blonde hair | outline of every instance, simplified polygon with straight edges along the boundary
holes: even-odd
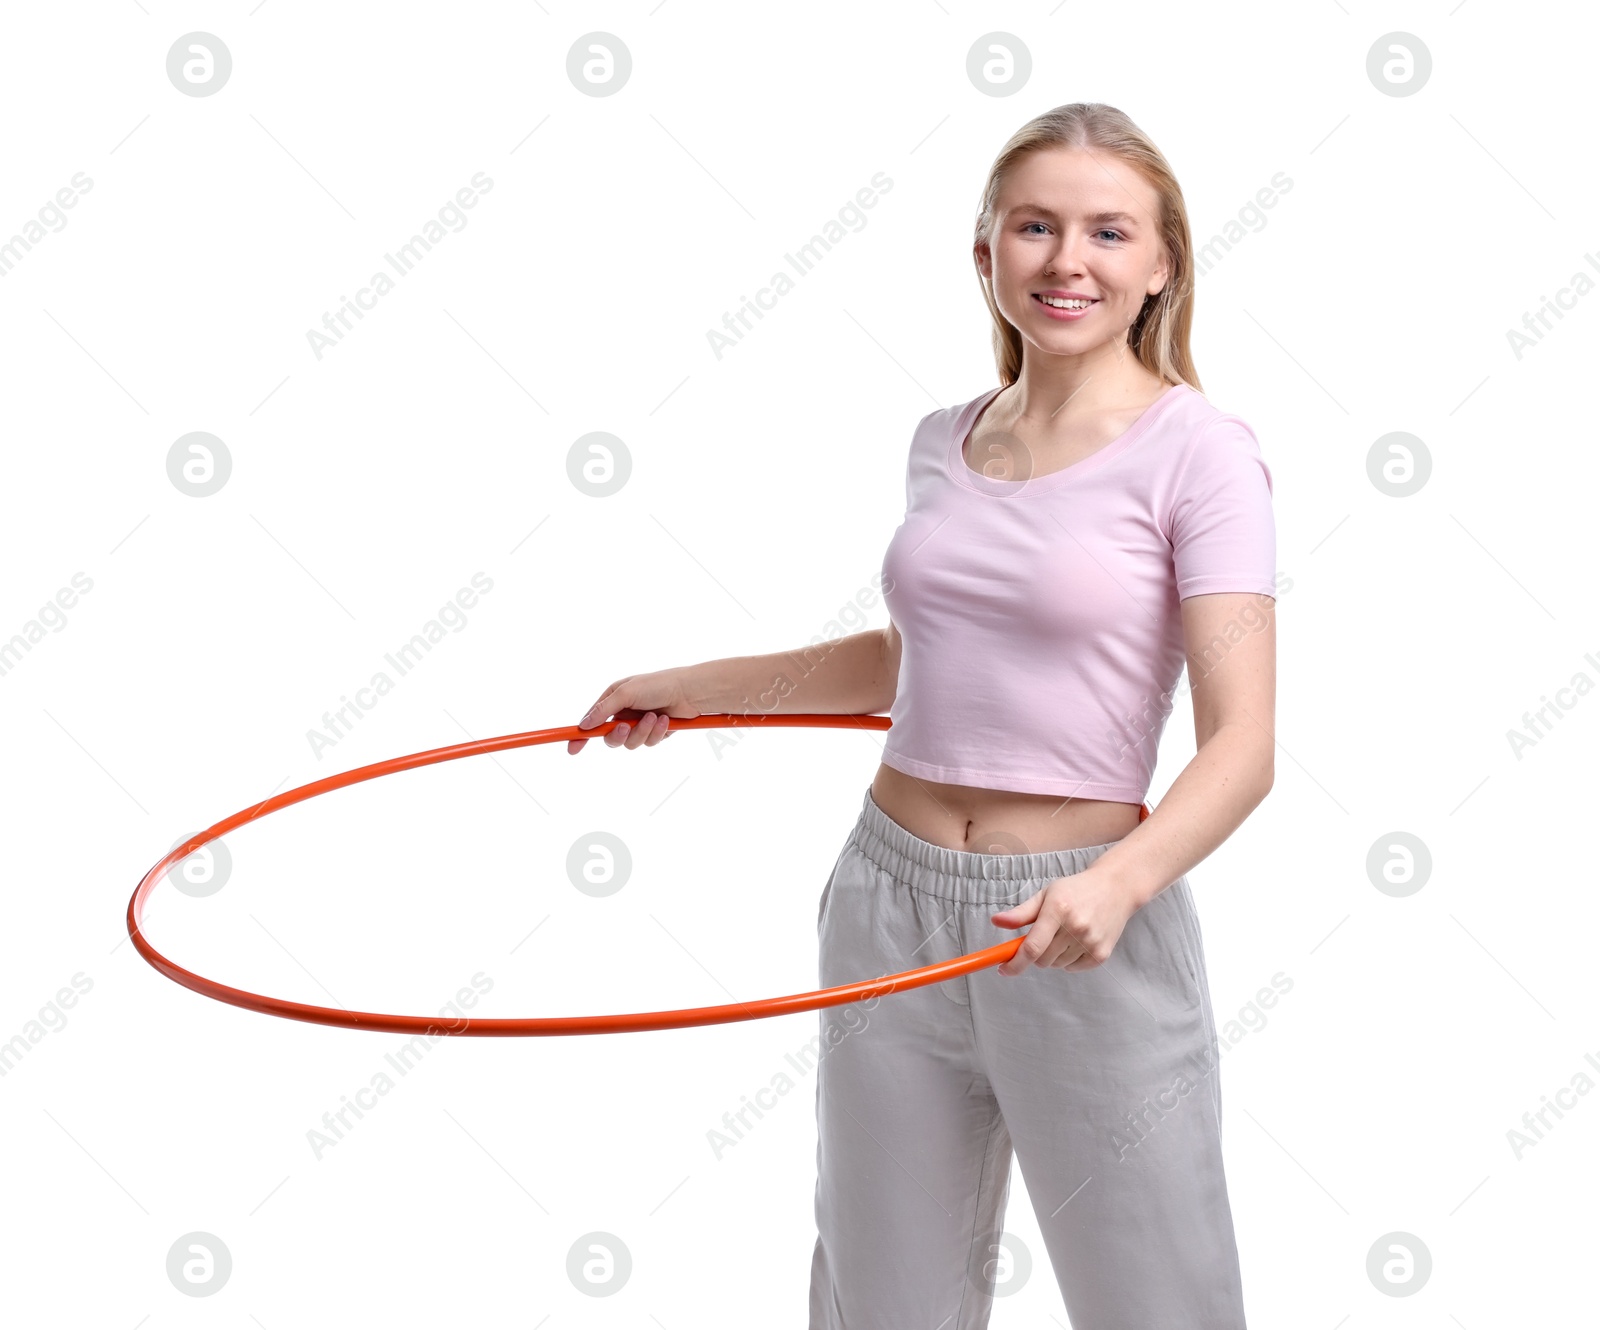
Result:
[[[1175,175],[1156,145],[1120,110],[1104,103],[1075,103],[1059,106],[1036,117],[1014,133],[993,162],[980,199],[974,230],[974,262],[977,267],[976,244],[993,238],[999,193],[1008,173],[1026,154],[1043,149],[1066,147],[1105,152],[1133,168],[1154,188],[1159,200],[1157,224],[1169,266],[1168,280],[1160,293],[1147,298],[1127,332],[1128,347],[1144,366],[1167,381],[1184,382],[1202,392],[1189,347],[1194,281],[1193,249],[1184,199]],[[978,270],[980,284],[993,321],[992,341],[1000,384],[1007,387],[1020,377],[1024,346],[1019,331],[1003,316],[995,301],[991,282]]]

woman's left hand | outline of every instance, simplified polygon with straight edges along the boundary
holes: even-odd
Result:
[[[990,917],[999,928],[1017,928],[1032,921],[1033,925],[1012,958],[997,968],[1002,975],[1017,975],[1033,964],[1073,971],[1094,969],[1108,960],[1126,924],[1137,907],[1126,888],[1091,866],[1082,872],[1051,881],[1031,898]]]

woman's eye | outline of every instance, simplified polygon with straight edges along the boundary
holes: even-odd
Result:
[[[1111,228],[1105,228],[1093,233],[1099,237],[1109,236],[1117,240],[1123,239],[1121,233]],[[1040,232],[1050,230],[1046,224],[1036,222],[1024,224],[1023,229],[1024,233],[1034,233],[1032,228],[1039,228]]]

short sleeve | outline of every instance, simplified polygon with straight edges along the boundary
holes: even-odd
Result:
[[[1169,530],[1178,598],[1227,591],[1244,591],[1276,596],[1276,551],[1271,474],[1252,429],[1236,416],[1223,415],[1200,431],[1179,469],[1172,496]]]

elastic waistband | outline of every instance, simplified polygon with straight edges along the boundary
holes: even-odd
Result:
[[[875,803],[869,786],[864,798],[862,812],[850,837],[866,857],[915,890],[930,895],[968,903],[1010,902],[1018,898],[1018,888],[1081,872],[1118,841],[1091,846],[1024,854],[991,854],[950,849],[923,840],[893,820]]]

